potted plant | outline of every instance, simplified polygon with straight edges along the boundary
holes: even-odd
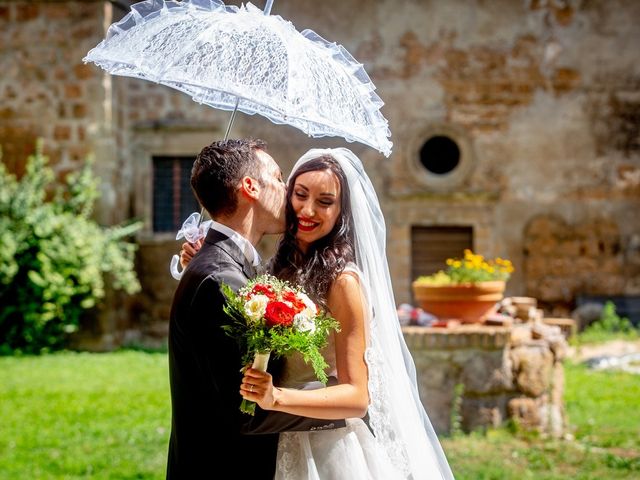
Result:
[[[412,284],[415,299],[422,309],[445,321],[454,319],[464,323],[482,323],[495,304],[503,298],[506,283],[514,269],[512,263],[508,260],[498,257],[494,259],[486,259],[466,248],[463,259],[451,258],[446,260],[447,268],[431,275],[418,277]]]

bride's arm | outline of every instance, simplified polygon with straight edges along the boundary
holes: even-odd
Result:
[[[336,333],[335,343],[338,378],[338,385],[312,390],[299,390],[283,388],[274,388],[271,377],[268,373],[250,369],[246,371],[241,387],[241,395],[248,400],[255,401],[262,409],[280,411],[296,415],[325,419],[359,418],[365,415],[368,405],[368,375],[364,355],[366,347],[364,307],[360,285],[355,275],[343,272],[336,280],[330,290],[328,297],[328,306],[332,316],[341,324],[341,331]]]

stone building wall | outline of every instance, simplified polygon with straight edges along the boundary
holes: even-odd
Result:
[[[640,294],[640,151],[640,64],[636,47],[640,42],[640,3],[630,0],[567,1],[507,0],[480,3],[457,0],[324,0],[274,1],[272,13],[291,20],[298,29],[311,28],[329,40],[340,43],[364,64],[385,103],[382,112],[389,119],[394,149],[389,160],[369,147],[332,138],[312,139],[290,126],[274,125],[261,117],[238,114],[230,135],[265,138],[286,176],[297,158],[310,147],[347,146],[362,158],[379,194],[388,225],[388,253],[397,303],[411,301],[411,226],[472,226],[476,252],[510,258],[517,268],[507,287],[507,295],[533,295],[556,314],[567,313],[577,293]],[[106,225],[134,216],[145,221],[145,230],[139,234],[139,270],[144,292],[130,299],[115,298],[103,313],[102,330],[111,332],[106,346],[151,337],[160,341],[164,335],[170,302],[176,283],[168,273],[169,258],[180,249],[174,235],[151,232],[151,158],[155,155],[195,155],[205,144],[223,137],[231,114],[194,103],[188,96],[148,82],[106,75],[97,67],[81,63],[84,55],[103,38],[108,25],[124,13],[108,1],[0,0],[0,139],[6,164],[19,173],[36,137],[42,137],[59,174],[75,169],[89,152],[97,157],[96,171],[103,179],[97,218]],[[456,141],[461,151],[460,166],[448,175],[429,174],[418,161],[422,144],[432,135],[445,135]],[[268,238],[260,247],[266,257],[273,251],[274,239]],[[570,250],[571,266],[566,270],[567,255]]]
[[[554,214],[535,217],[527,226],[525,232],[525,261],[523,266],[526,277],[526,287],[529,294],[541,300],[542,306],[552,313],[565,314],[570,307],[577,293],[600,295],[618,295],[622,292],[638,293],[640,286],[640,265],[631,246],[622,244],[626,241],[621,235],[619,225],[610,218],[590,216],[578,224],[570,223]]]
[[[525,2],[501,2],[486,3],[482,8],[462,2],[401,2],[387,5],[389,23],[398,18],[393,34],[371,35],[372,42],[388,54],[370,70],[388,104],[396,106],[389,113],[396,144],[387,195],[392,206],[390,249],[402,252],[402,261],[393,264],[397,298],[407,301],[410,234],[407,224],[432,224],[474,225],[475,250],[512,259],[517,269],[508,286],[508,294],[533,295],[553,306],[558,299],[557,292],[535,288],[542,278],[530,273],[528,256],[541,257],[545,253],[528,248],[531,222],[539,216],[558,215],[567,226],[566,234],[579,230],[586,242],[598,242],[594,224],[604,221],[617,225],[617,251],[606,254],[610,261],[625,265],[616,288],[596,288],[578,283],[567,296],[582,292],[638,294],[638,220],[633,213],[640,197],[638,143],[639,103],[637,53],[624,46],[627,38],[640,38],[634,25],[640,14],[636,3]],[[443,181],[416,169],[417,152],[426,136],[435,133],[445,133],[458,140],[468,163],[465,174]],[[594,270],[584,262],[579,262],[561,276],[587,277]]]
[[[0,143],[3,149],[3,160],[12,171],[22,173],[27,154],[33,151],[36,138],[44,138],[45,149],[56,169],[61,174],[78,168],[88,154],[96,150],[95,139],[106,120],[99,101],[103,94],[103,75],[93,67],[83,64],[82,57],[95,41],[96,35],[103,30],[103,6],[97,2],[10,2],[2,1],[0,6]]]

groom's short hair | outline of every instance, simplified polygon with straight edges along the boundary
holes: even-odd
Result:
[[[220,215],[230,215],[234,213],[238,205],[237,194],[238,185],[243,177],[250,176],[262,183],[263,176],[260,159],[256,155],[257,149],[266,151],[267,145],[262,139],[232,139],[230,140],[216,141],[202,149],[194,162],[191,175],[191,186],[200,203],[212,217]]]

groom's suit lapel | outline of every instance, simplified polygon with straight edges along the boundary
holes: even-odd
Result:
[[[256,268],[248,262],[244,254],[234,241],[224,234],[212,228],[208,231],[205,242],[210,245],[218,248],[225,252],[229,257],[237,263],[242,270],[245,276],[250,279],[256,276]]]

